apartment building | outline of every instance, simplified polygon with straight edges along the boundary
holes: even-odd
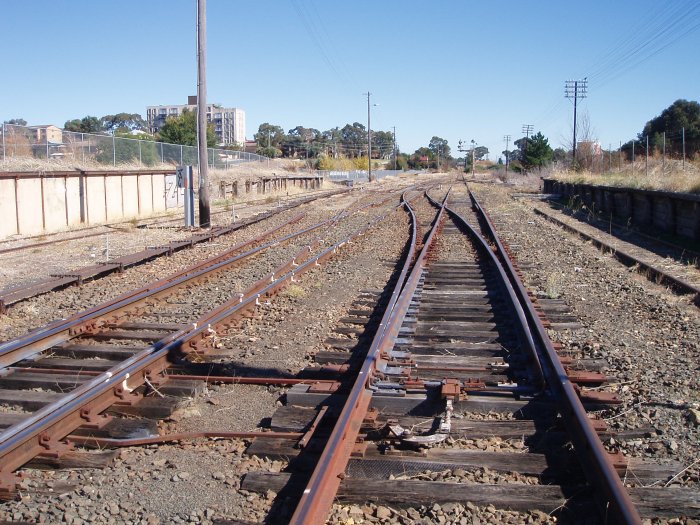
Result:
[[[217,104],[207,104],[207,121],[213,124],[220,145],[245,144],[245,111],[239,108],[226,108]],[[172,105],[148,106],[146,115],[150,133],[156,133],[163,125],[168,117],[181,115],[184,110],[197,111],[197,96],[189,96],[187,105]]]

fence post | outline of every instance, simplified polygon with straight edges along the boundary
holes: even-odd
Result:
[[[142,166],[143,165],[142,158],[142,150],[141,145],[142,147],[142,141],[140,140],[138,141],[139,151],[139,162]]]
[[[682,168],[684,172],[685,170],[686,148],[685,143],[685,130],[683,126],[682,131],[682,147],[683,159]]]
[[[81,133],[81,145],[82,155],[82,159],[83,165],[85,162],[85,142],[84,133]]]
[[[116,167],[116,145],[115,136],[114,133],[112,137],[113,139],[113,167]]]
[[[161,153],[161,163],[164,164],[163,144],[161,141],[160,145]]]
[[[183,165],[183,145],[180,145],[180,165]]]

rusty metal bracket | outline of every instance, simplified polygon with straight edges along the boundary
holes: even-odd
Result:
[[[566,367],[565,370],[570,381],[579,385],[599,385],[607,381],[607,377],[602,373],[577,370],[572,370]]]
[[[309,386],[308,393],[333,393],[337,391],[340,387],[340,382],[335,381],[331,382],[325,381],[327,382],[320,382],[314,383]]]
[[[38,436],[39,443],[45,450],[38,456],[50,458],[59,458],[68,452],[73,450],[73,445],[68,443],[63,442],[56,440],[51,434],[44,432]]]
[[[588,390],[583,390],[577,385],[573,385],[574,389],[578,395],[581,402],[594,404],[615,405],[622,404],[623,401],[616,393],[612,392]]]
[[[455,379],[444,379],[442,383],[441,392],[441,398],[451,400],[459,399],[461,392],[461,385],[459,380]]]
[[[97,414],[89,407],[83,407],[80,411],[80,417],[86,421],[82,426],[89,429],[101,429],[114,418],[112,416],[105,414]]]

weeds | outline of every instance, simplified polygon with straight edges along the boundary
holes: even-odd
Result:
[[[301,298],[306,296],[306,291],[302,287],[298,285],[292,284],[285,289],[282,293],[283,296],[293,298]]]
[[[686,161],[684,166],[681,161],[667,159],[665,164],[659,159],[650,158],[648,170],[643,161],[638,161],[633,164],[629,163],[618,169],[602,173],[583,171],[574,172],[560,167],[551,167],[543,176],[570,183],[579,184],[590,184],[619,187],[627,187],[636,189],[657,190],[700,194],[700,167],[697,162]]]

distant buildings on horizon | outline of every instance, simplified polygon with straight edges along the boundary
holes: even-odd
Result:
[[[239,108],[226,108],[216,104],[207,104],[207,121],[213,124],[215,133],[220,145],[245,145],[245,111]],[[148,131],[153,134],[157,133],[165,123],[168,117],[176,117],[182,114],[184,110],[197,111],[197,96],[189,96],[187,105],[169,105],[147,106],[146,118],[148,125]]]

